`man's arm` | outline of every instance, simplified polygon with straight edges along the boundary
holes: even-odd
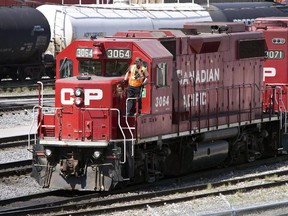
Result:
[[[131,66],[130,66],[127,71],[125,75],[124,79],[126,82],[129,78],[131,71]]]
[[[127,71],[124,78],[125,81],[128,80],[129,75],[130,71]]]
[[[147,69],[146,67],[143,71],[144,79],[142,85],[146,85],[147,84],[149,75],[147,71]]]

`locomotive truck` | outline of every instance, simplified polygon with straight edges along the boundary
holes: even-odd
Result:
[[[39,101],[38,120],[38,134],[36,143],[33,147],[33,175],[42,187],[84,190],[107,191],[120,185],[141,182],[152,182],[167,176],[175,176],[206,168],[254,161],[260,158],[275,156],[288,150],[284,137],[286,123],[281,111],[264,113],[262,95],[265,90],[263,83],[263,63],[266,46],[262,32],[245,32],[245,25],[240,23],[187,23],[183,29],[150,30],[119,32],[112,37],[89,40],[76,40],[57,56],[57,69],[62,73],[69,73],[75,76],[55,80],[55,107],[45,107]],[[126,109],[128,100],[133,100],[137,104],[138,98],[127,98],[127,86],[122,81],[127,69],[138,56],[142,59],[150,75],[142,93],[143,108],[140,115],[127,116]],[[270,100],[271,106],[278,102]]]

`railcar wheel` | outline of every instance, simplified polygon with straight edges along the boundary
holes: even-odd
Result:
[[[47,76],[49,76],[50,79],[54,79],[55,77],[55,70],[52,68],[46,68],[46,71],[45,72]]]
[[[17,76],[19,81],[25,81],[27,76],[26,75],[24,68],[20,67],[19,67],[17,71]]]

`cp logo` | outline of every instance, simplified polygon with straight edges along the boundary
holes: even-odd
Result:
[[[101,100],[103,97],[103,91],[100,89],[84,89],[84,105],[90,105],[90,102],[93,100]],[[61,90],[61,104],[66,105],[72,105],[74,102],[74,98],[75,98],[74,94],[74,90],[70,88],[64,88],[62,89]]]
[[[265,81],[265,78],[268,77],[275,77],[276,75],[276,68],[270,67],[264,67],[263,70],[263,81]]]

